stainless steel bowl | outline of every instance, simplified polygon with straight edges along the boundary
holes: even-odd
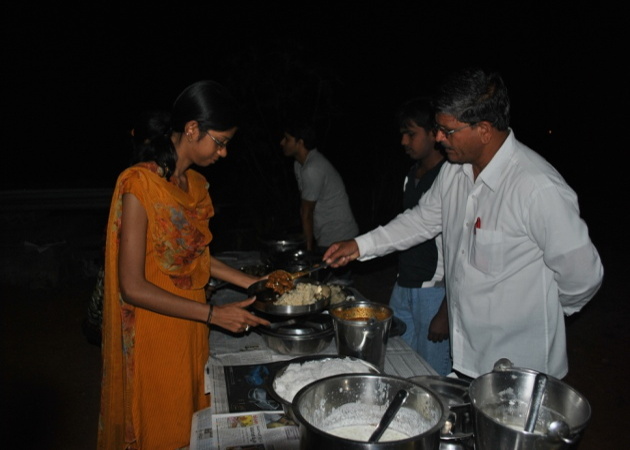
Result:
[[[327,314],[317,314],[304,318],[285,320],[278,322],[272,322],[271,327],[260,326],[252,329],[262,336],[263,340],[268,347],[277,353],[285,355],[309,355],[321,352],[330,344],[334,336],[334,330],[332,324],[332,318]]]
[[[309,384],[298,391],[293,399],[293,411],[299,425],[300,437],[300,448],[306,450],[328,448],[336,448],[366,450],[404,450],[408,449],[437,450],[440,444],[440,431],[446,423],[449,413],[447,405],[435,392],[428,388],[399,377],[373,374],[351,374],[331,376]],[[372,443],[368,443],[367,439],[380,419],[382,412],[401,388],[409,392],[409,396],[388,427],[407,437],[396,440]],[[330,433],[335,427],[368,427],[369,435],[361,436],[355,432],[352,439],[339,437]]]

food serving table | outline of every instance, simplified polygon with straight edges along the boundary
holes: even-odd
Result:
[[[211,393],[214,411],[218,414],[230,412],[226,389],[220,381],[224,376],[224,367],[231,366],[265,364],[293,359],[298,356],[280,354],[268,348],[260,335],[251,330],[247,333],[236,334],[228,332],[218,328],[212,328],[210,335],[210,357],[206,368],[207,376],[206,391]],[[425,375],[437,375],[430,365],[399,336],[388,337],[383,373],[406,378]],[[241,300],[247,298],[246,293],[238,288],[224,287],[216,292],[212,298],[213,303],[219,305]],[[332,355],[337,355],[336,343],[334,337],[330,344],[317,354]],[[353,288],[349,288],[358,300],[367,300],[360,293]]]
[[[242,433],[243,424],[235,425],[237,418],[248,417],[250,412],[258,415],[256,420],[270,420],[264,415],[282,415],[282,407],[269,398],[251,397],[253,378],[269,376],[277,365],[298,356],[280,354],[268,348],[262,337],[254,331],[237,334],[213,327],[209,336],[210,354],[206,368],[206,392],[211,394],[211,407],[193,415],[190,450],[202,450],[229,447],[216,442],[221,439],[236,442],[235,434]],[[404,378],[436,374],[429,364],[399,336],[390,336],[387,343],[383,373]],[[228,285],[216,290],[212,296],[212,303],[219,305],[247,299],[245,290]],[[278,443],[277,437],[271,436],[277,430],[268,430],[263,426],[256,431],[262,435],[258,438],[267,443],[273,442],[276,448],[296,448],[298,434],[296,430],[292,432],[288,429],[279,435],[286,436],[286,443]],[[334,337],[330,344],[317,354],[322,355],[338,355]],[[363,295],[354,288],[349,287],[356,300],[368,301]],[[265,382],[261,381],[260,385],[264,387]],[[252,434],[242,435],[251,438]],[[250,396],[249,402],[247,398],[248,391]]]
[[[210,335],[210,352],[209,365],[231,365],[263,363],[293,359],[297,356],[279,354],[268,348],[259,334],[251,330],[247,333],[239,334],[230,333],[217,328],[212,328]],[[384,373],[405,378],[424,375],[437,375],[430,365],[399,336],[388,338],[385,360]],[[246,299],[246,293],[240,289],[227,287],[219,290],[213,295],[212,300],[214,304],[220,305]],[[318,354],[337,354],[336,344],[334,337],[329,345]],[[354,295],[357,300],[368,301],[364,296],[351,286],[349,289]]]

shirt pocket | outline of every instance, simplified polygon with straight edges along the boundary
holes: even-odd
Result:
[[[503,264],[503,247],[504,237],[502,232],[495,231],[484,229],[476,229],[476,233],[473,236],[473,242],[471,252],[471,264],[480,271],[489,275],[496,275],[502,270]]]

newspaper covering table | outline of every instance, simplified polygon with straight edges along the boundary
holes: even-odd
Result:
[[[241,389],[241,385],[256,384],[241,382],[244,377],[263,377],[272,370],[275,364],[292,359],[297,356],[279,354],[268,348],[260,335],[253,331],[243,334],[234,334],[218,329],[212,329],[210,335],[210,355],[205,370],[205,389],[211,396],[211,406],[194,414],[192,420],[190,450],[231,450],[242,449],[291,450],[299,448],[299,431],[297,426],[284,416],[281,405],[266,397],[262,391]],[[399,335],[388,338],[383,373],[404,378],[437,374]],[[217,305],[245,299],[247,294],[239,288],[222,288],[213,295],[212,301]],[[327,348],[318,353],[324,355],[338,355],[334,338]],[[359,292],[351,288],[358,300],[365,300]],[[255,255],[246,254],[249,259],[255,259]],[[238,254],[235,265],[240,263]]]

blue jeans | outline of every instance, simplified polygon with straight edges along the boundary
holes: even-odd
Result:
[[[441,287],[421,288],[408,288],[402,287],[395,283],[389,303],[395,315],[406,324],[406,332],[400,337],[429,363],[434,370],[441,376],[445,376],[452,372],[452,362],[450,354],[450,343],[449,339],[435,343],[428,339],[430,322],[438,311],[445,296],[445,289]]]

